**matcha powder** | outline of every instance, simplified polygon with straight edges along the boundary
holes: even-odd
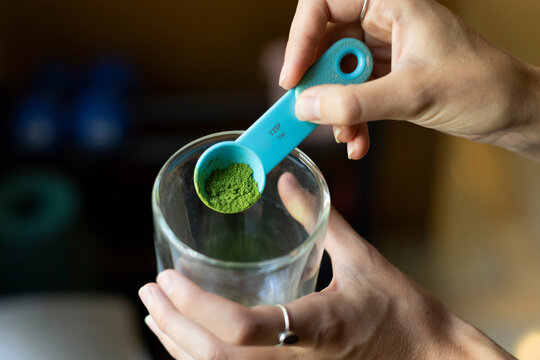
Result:
[[[235,213],[243,211],[255,204],[260,197],[257,184],[253,177],[253,171],[249,165],[241,163],[234,163],[223,169],[214,170],[207,179],[205,185],[205,191],[207,195],[206,201],[208,206],[217,211],[223,213]]]

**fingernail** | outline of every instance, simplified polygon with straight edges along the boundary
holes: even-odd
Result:
[[[158,335],[159,329],[156,324],[151,315],[147,315],[144,319],[145,324],[146,324],[151,331],[155,334]]]
[[[343,131],[342,127],[337,127],[334,132],[334,136],[336,143],[341,143],[340,139],[339,141],[339,136]]]
[[[286,64],[284,64],[280,73],[279,81],[279,85],[282,86],[282,84],[285,79],[287,75],[287,71]]]
[[[348,157],[349,159],[354,160],[352,157],[355,152],[355,148],[349,143],[347,147],[347,151]]]
[[[321,113],[319,97],[300,97],[296,104],[296,114],[299,120],[312,121],[321,120]]]
[[[147,315],[144,319],[144,321],[148,327],[152,329],[152,328],[155,323],[151,315]]]
[[[168,295],[169,295],[172,289],[172,280],[170,274],[167,272],[163,272],[158,275],[158,283],[164,292]]]
[[[152,299],[152,291],[151,289],[147,284],[140,289],[138,293],[143,303],[147,308],[150,307]]]

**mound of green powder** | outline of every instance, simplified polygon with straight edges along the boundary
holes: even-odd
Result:
[[[255,204],[260,197],[257,184],[253,177],[253,171],[249,165],[241,163],[234,163],[223,169],[214,170],[207,179],[205,184],[206,200],[211,208],[222,213],[235,213],[243,211]]]

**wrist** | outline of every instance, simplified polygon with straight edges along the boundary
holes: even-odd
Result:
[[[448,360],[463,359],[461,360],[486,359],[501,360],[516,359],[512,356],[480,330],[460,318],[451,312],[441,303],[436,299],[427,294],[423,294],[421,304],[417,310],[422,310],[416,313],[416,319],[408,319],[414,323],[419,321],[419,328],[423,329],[418,338],[418,343],[417,352],[413,358]],[[423,320],[418,319],[420,316]]]
[[[450,325],[449,332],[449,343],[446,345],[448,350],[444,359],[491,359],[495,360],[500,359],[516,359],[481,331],[475,327],[450,313],[449,320]]]
[[[506,104],[504,117],[505,115],[509,121],[510,126],[495,132],[488,137],[488,142],[507,149],[538,161],[540,161],[540,68],[525,63],[517,59],[511,58],[512,63],[510,75],[511,79],[506,95],[507,99],[500,99]]]
[[[523,142],[521,147],[517,151],[540,162],[540,68],[527,64],[523,64],[522,76],[524,77],[524,81],[527,85],[523,94],[523,99],[521,103],[521,107],[523,120],[521,126],[521,130]]]

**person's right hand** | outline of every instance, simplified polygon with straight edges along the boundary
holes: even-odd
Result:
[[[364,0],[300,0],[291,28],[280,83],[285,88],[291,88],[299,81],[318,53],[322,52],[327,45],[329,36],[334,40],[352,33],[364,41],[371,50],[374,58],[374,80],[360,85],[322,85],[304,91],[297,100],[296,113],[300,119],[322,124],[334,125],[336,140],[348,143],[349,158],[360,159],[365,153],[369,145],[366,122],[385,119],[405,120],[430,128],[476,141],[490,143],[533,157],[540,158],[540,70],[524,63],[489,43],[449,10],[433,0],[368,0],[367,10],[360,29],[359,19]]]

